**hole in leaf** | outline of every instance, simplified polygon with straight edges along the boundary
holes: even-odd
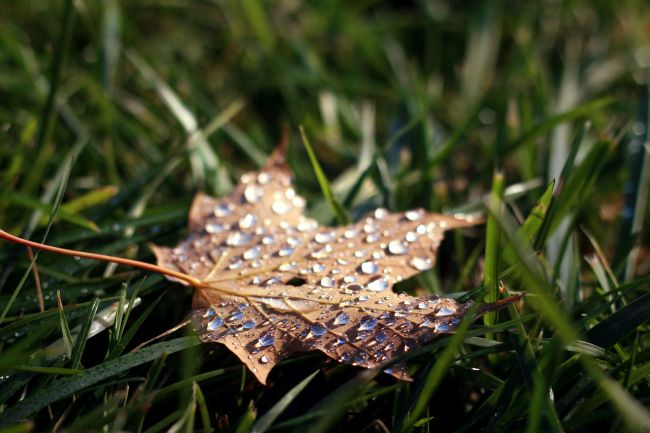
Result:
[[[286,284],[294,286],[301,286],[305,284],[306,283],[306,279],[298,277],[293,277],[286,282]]]

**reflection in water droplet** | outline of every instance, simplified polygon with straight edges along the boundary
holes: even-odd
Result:
[[[270,334],[266,334],[264,335],[258,339],[258,344],[263,347],[265,347],[269,346],[273,344],[275,340],[273,335]]]
[[[243,319],[244,315],[241,311],[237,311],[230,316],[228,320],[231,321],[238,321]]]
[[[223,325],[224,323],[223,319],[219,317],[217,317],[209,322],[207,326],[207,330],[209,331],[213,331],[217,329]]]
[[[395,255],[402,255],[407,253],[408,252],[408,248],[402,241],[394,240],[390,242],[389,243],[387,249],[390,254]]]
[[[242,229],[248,229],[254,226],[257,222],[257,218],[254,214],[250,213],[248,213],[242,217],[239,221],[239,227]]]
[[[244,193],[244,197],[247,202],[253,204],[258,203],[263,195],[263,189],[255,185],[251,185],[246,186]]]
[[[365,274],[372,274],[377,272],[378,268],[378,267],[374,262],[370,261],[366,261],[360,265],[360,271]]]
[[[349,316],[347,313],[343,312],[339,314],[338,314],[335,319],[334,321],[334,325],[344,325],[348,323],[349,321]]]
[[[453,309],[448,308],[450,307],[444,306],[434,315],[441,317],[439,316],[447,316],[452,315],[456,312],[455,308]]]
[[[405,212],[404,216],[407,220],[412,221],[416,221],[421,219],[423,215],[423,214],[422,210],[412,210]]]
[[[409,265],[418,270],[423,271],[427,270],[432,269],[433,265],[433,263],[431,259],[427,257],[414,257],[409,261]]]
[[[324,335],[327,331],[326,327],[321,324],[316,323],[312,325],[310,329],[312,334],[317,337]]]
[[[210,222],[206,224],[205,228],[206,232],[212,234],[216,234],[221,233],[228,229],[226,225],[214,222]]]
[[[255,259],[259,257],[261,253],[261,249],[259,246],[255,246],[245,251],[244,252],[242,256],[245,260],[250,260]]]
[[[370,278],[367,284],[367,289],[376,292],[380,292],[386,290],[388,287],[388,281],[386,277],[380,276],[375,276],[371,278]]]
[[[359,330],[362,331],[369,331],[375,328],[378,322],[376,318],[372,317],[368,317],[361,321],[361,322],[359,326]]]
[[[336,284],[334,279],[330,277],[325,277],[320,280],[320,285],[323,287],[327,288],[331,288],[335,286]]]
[[[378,343],[382,343],[385,342],[388,338],[388,334],[384,331],[380,331],[375,334],[375,339]]]
[[[249,330],[255,327],[255,322],[254,320],[250,320],[246,322],[241,326],[246,330]]]
[[[266,355],[264,355],[260,358],[259,362],[263,364],[267,364],[270,360],[268,356]]]
[[[214,208],[213,212],[216,217],[224,217],[230,215],[234,210],[234,205],[231,203],[220,203]]]
[[[271,207],[273,212],[279,215],[284,215],[288,213],[292,208],[291,204],[283,200],[276,200],[278,201],[274,201]]]
[[[253,238],[253,235],[237,231],[230,233],[226,241],[227,245],[234,246],[240,246],[245,245],[251,242]]]

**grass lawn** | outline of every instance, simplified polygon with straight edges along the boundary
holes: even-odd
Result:
[[[177,0],[31,0],[0,3],[0,229],[33,241],[154,263],[151,244],[174,246],[187,235],[188,210],[197,191],[218,197],[230,193],[243,173],[258,169],[284,135],[290,142],[288,157],[297,191],[307,199],[307,215],[328,226],[356,220],[380,206],[396,212],[419,207],[436,212],[481,212],[487,224],[446,233],[435,268],[399,284],[395,291],[488,302],[526,291],[523,301],[478,320],[460,333],[442,336],[408,355],[410,383],[364,368],[336,363],[317,351],[296,355],[275,366],[265,387],[221,344],[201,344],[188,325],[148,342],[190,318],[192,289],[132,267],[34,251],[0,240],[0,432],[249,432],[650,432],[650,235],[649,230],[650,10],[642,0],[344,2]],[[314,169],[299,130],[302,125],[324,176]]]

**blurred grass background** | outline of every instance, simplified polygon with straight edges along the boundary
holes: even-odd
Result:
[[[258,167],[287,129],[291,143],[290,158],[300,192],[308,198],[310,214],[323,223],[333,223],[337,212],[326,204],[301,143],[298,126],[303,125],[335,194],[353,220],[380,204],[396,211],[418,206],[437,211],[487,211],[487,227],[447,236],[437,269],[403,285],[405,290],[494,300],[510,289],[531,292],[521,309],[488,316],[458,338],[441,338],[411,359],[415,383],[403,383],[329,362],[315,353],[297,357],[275,368],[269,387],[261,387],[222,346],[199,346],[193,337],[172,336],[139,352],[129,353],[133,347],[185,320],[190,308],[191,291],[132,269],[43,254],[36,261],[43,298],[42,311],[25,249],[3,243],[0,251],[0,431],[367,431],[650,431],[648,378],[649,238],[646,226],[649,171],[647,140],[650,64],[650,11],[644,1],[414,1],[409,2],[138,0],[0,2],[0,228],[50,244],[152,261],[147,243],[171,245],[183,237],[190,200],[198,190],[217,195],[228,193],[242,172]],[[93,318],[115,301],[124,305],[110,329],[86,341]]]

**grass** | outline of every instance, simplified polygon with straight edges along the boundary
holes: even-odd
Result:
[[[559,2],[412,2],[407,5],[372,2],[150,1],[140,2],[60,0],[0,3],[0,229],[54,245],[152,262],[149,244],[173,245],[184,236],[189,204],[197,190],[216,195],[228,193],[241,173],[259,166],[287,129],[297,188],[308,200],[310,215],[324,223],[357,218],[379,205],[396,211],[420,206],[435,211],[481,211],[487,215],[485,227],[447,235],[435,269],[400,287],[416,294],[436,293],[480,300],[505,296],[510,291],[528,291],[524,304],[497,313],[407,355],[414,383],[331,362],[314,352],[294,357],[276,366],[264,388],[220,345],[202,345],[186,327],[133,352],[134,348],[186,320],[191,307],[189,289],[131,268],[43,253],[30,256],[24,247],[0,243],[0,432],[47,431],[213,431],[516,432],[650,431],[649,237],[647,200],[650,166],[648,150],[650,14],[642,1]],[[106,319],[98,329],[90,325],[98,316]]]

